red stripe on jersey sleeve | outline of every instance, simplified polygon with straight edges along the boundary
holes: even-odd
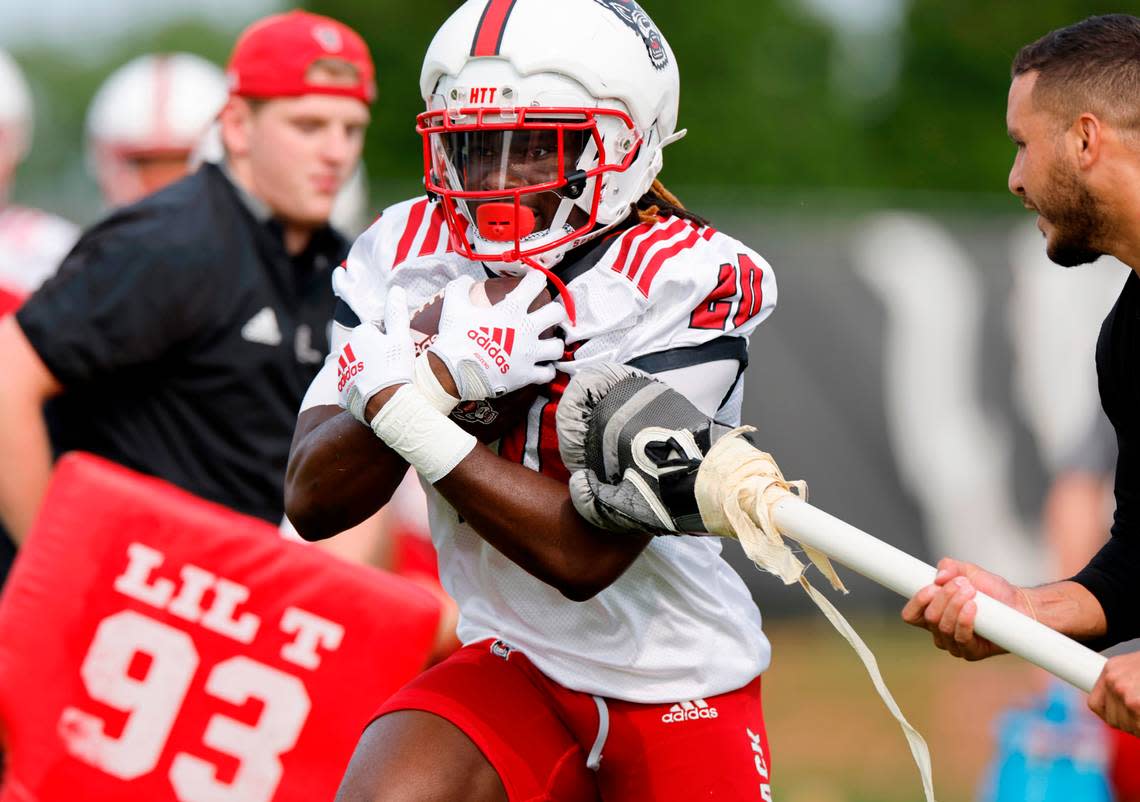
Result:
[[[701,235],[702,239],[709,241],[718,231],[714,228],[709,226],[704,229]]]
[[[612,269],[616,272],[623,272],[625,267],[625,263],[633,242],[638,236],[647,232],[652,228],[654,224],[648,223],[643,223],[626,232],[622,237],[618,255],[615,261]]]
[[[642,262],[650,249],[656,244],[666,241],[681,232],[688,224],[686,220],[678,218],[663,228],[653,233],[642,241],[635,252],[626,274],[632,281],[636,278],[642,267]]]
[[[429,227],[422,246],[419,251],[419,256],[425,256],[434,254],[438,246],[440,235],[442,230],[446,225],[443,212],[440,205],[436,204],[428,223]]]
[[[643,272],[638,282],[638,289],[648,298],[651,282],[667,260],[675,256],[682,251],[691,248],[700,238],[699,232],[694,227],[687,236],[668,247],[661,250],[652,258]]]
[[[413,205],[404,231],[398,244],[396,256],[393,265],[393,269],[406,260],[416,235],[420,228],[428,202],[426,198]]]

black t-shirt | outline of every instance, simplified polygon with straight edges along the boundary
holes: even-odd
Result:
[[[1088,589],[1100,602],[1107,618],[1108,633],[1094,645],[1104,647],[1140,636],[1140,590],[1136,587],[1140,578],[1140,279],[1134,271],[1129,276],[1119,297],[1103,324],[1097,346],[1096,359],[1102,405],[1115,430],[1119,449],[1115,480],[1116,507],[1110,540],[1074,579]]]
[[[278,223],[257,221],[224,172],[209,164],[190,177],[107,218],[85,234],[59,270],[16,314],[19,325],[49,370],[66,389],[48,410],[55,451],[83,449],[168,481],[203,497],[277,524],[283,515],[283,479],[297,410],[328,349],[328,327],[335,303],[330,284],[330,272],[345,256],[348,244],[329,227],[318,231],[304,253],[288,256]]]

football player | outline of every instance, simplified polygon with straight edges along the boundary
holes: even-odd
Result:
[[[341,787],[341,799],[770,800],[769,757],[758,679],[771,655],[756,605],[712,538],[607,533],[575,513],[558,447],[554,413],[570,375],[597,362],[623,362],[658,375],[709,415],[732,425],[739,420],[748,335],[775,307],[773,271],[756,252],[689,212],[657,180],[665,146],[677,140],[679,75],[674,53],[650,17],[633,0],[469,0],[442,25],[427,51],[420,83],[427,110],[418,118],[428,196],[391,206],[358,241],[332,281],[340,299],[332,353],[301,406],[286,482],[286,512],[307,539],[325,538],[364,519],[386,501],[410,464],[427,489],[441,581],[459,605],[461,649],[390,698],[364,733]],[[501,396],[538,384],[538,397],[493,448],[480,443],[449,415],[463,401],[497,411]],[[443,306],[434,343],[417,357],[408,320],[442,291]],[[524,276],[518,286],[492,307],[471,301],[471,286],[491,275]],[[529,311],[545,285],[557,300]]]
[[[32,142],[33,126],[33,110],[31,96],[23,74],[13,59],[0,49],[0,315],[11,311],[55,271],[59,263],[78,237],[78,230],[72,223],[40,210],[8,204],[8,200],[18,167],[26,156]]]

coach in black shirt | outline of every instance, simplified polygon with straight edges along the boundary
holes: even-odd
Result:
[[[327,349],[327,329],[334,303],[328,278],[348,246],[327,224],[335,196],[358,163],[374,91],[373,66],[360,36],[332,19],[295,11],[254,23],[239,39],[227,70],[232,93],[219,118],[227,155],[225,167],[206,165],[195,174],[107,218],[85,234],[55,276],[0,326],[0,520],[19,544],[29,528],[49,477],[52,454],[41,408],[51,398],[54,450],[83,449],[170,481],[198,495],[278,524],[283,514],[283,477],[297,408]]]
[[[1118,14],[1092,18],[1052,33],[1022,49],[1014,61],[1006,124],[1017,151],[1008,186],[1037,216],[1051,260],[1072,267],[1110,253],[1133,269],[1101,330],[1096,358],[1102,404],[1116,432],[1119,452],[1115,483],[1116,510],[1108,544],[1072,579],[1035,588],[1019,588],[973,565],[943,559],[935,584],[918,592],[902,611],[905,621],[932,631],[936,645],[966,659],[981,659],[1001,651],[994,644],[974,634],[975,588],[1072,637],[1099,649],[1140,636],[1140,112],[1140,18]],[[1110,658],[1089,698],[1089,707],[1113,726],[1140,735],[1140,656],[1140,652]],[[1059,391],[1068,377],[1057,376]]]

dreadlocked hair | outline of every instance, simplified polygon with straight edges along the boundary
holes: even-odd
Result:
[[[680,200],[658,180],[655,179],[648,192],[633,205],[641,223],[656,223],[660,217],[677,217],[691,221],[701,226],[706,226],[710,223],[702,217],[686,209]]]

